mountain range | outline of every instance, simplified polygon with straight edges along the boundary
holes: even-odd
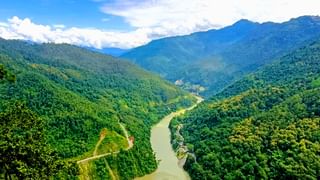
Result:
[[[113,57],[118,57],[124,54],[130,50],[130,49],[113,48],[103,48],[99,49],[91,47],[84,47],[90,50],[94,51],[108,55],[115,56]]]
[[[320,165],[320,16],[303,16],[281,23],[258,23],[247,20],[241,20],[228,27],[180,36],[160,39],[130,50],[109,48],[98,50],[93,48],[81,47],[66,44],[36,43],[17,40],[0,40],[0,179],[10,178],[33,179],[131,179],[153,173],[159,164],[151,147],[150,136],[151,127],[168,114],[180,116],[171,121],[170,126],[173,149],[182,146],[184,151],[177,153],[186,160],[184,167],[192,179],[319,179]],[[195,106],[196,99],[191,92],[205,96],[205,101]],[[185,107],[196,107],[183,114]]]
[[[163,77],[191,91],[198,92],[207,97],[219,92],[231,83],[239,79],[244,75],[253,71],[290,51],[298,48],[320,38],[320,17],[316,16],[302,16],[283,23],[278,23],[268,22],[260,24],[246,20],[241,20],[230,26],[221,29],[195,33],[190,35],[166,38],[153,41],[146,45],[135,48],[124,54],[120,57],[126,58],[146,69],[158,73]]]

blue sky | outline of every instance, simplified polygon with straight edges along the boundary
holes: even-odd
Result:
[[[132,28],[126,23],[122,17],[116,16],[109,14],[103,13],[99,8],[108,1],[81,0],[5,0],[0,2],[0,21],[5,21],[13,16],[17,16],[23,18],[29,17],[33,21],[42,24],[63,24],[69,27],[92,27],[104,29],[112,29],[116,30],[125,31],[132,30]],[[112,3],[110,0],[107,2]]]
[[[0,37],[7,39],[17,39],[28,40],[42,43],[46,42],[61,43],[68,43],[83,46],[88,46],[98,48],[115,47],[127,49],[139,46],[147,43],[155,39],[172,36],[189,34],[194,32],[220,28],[230,25],[241,19],[247,19],[257,22],[264,22],[268,21],[279,22],[283,22],[296,17],[304,15],[320,15],[320,0],[182,0],[68,0],[0,0]]]

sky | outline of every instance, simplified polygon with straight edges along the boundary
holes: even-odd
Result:
[[[127,49],[146,44],[152,40],[166,37],[189,34],[195,32],[221,28],[232,24],[241,19],[247,19],[260,23],[268,21],[277,22],[283,22],[293,18],[305,15],[320,15],[320,0],[0,0],[0,37],[7,39],[18,39],[44,43],[52,42],[55,43],[67,43],[82,46],[94,47],[98,49],[112,47]]]

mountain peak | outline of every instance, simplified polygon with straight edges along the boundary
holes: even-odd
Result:
[[[251,25],[258,24],[255,22],[251,21],[247,19],[241,19],[239,20],[232,25],[233,26],[240,26]]]
[[[302,23],[307,23],[311,22],[316,23],[320,23],[320,16],[301,16],[299,17],[290,19],[289,23],[290,21]]]

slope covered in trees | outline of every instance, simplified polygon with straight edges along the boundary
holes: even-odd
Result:
[[[111,169],[118,176],[124,179],[131,178],[149,173],[155,169],[157,164],[149,142],[150,136],[150,126],[157,122],[163,116],[169,112],[178,108],[192,104],[192,98],[174,86],[158,77],[143,70],[128,62],[73,46],[65,45],[44,44],[40,45],[19,41],[8,41],[0,39],[0,62],[16,76],[16,83],[4,83],[0,85],[0,111],[4,113],[1,120],[7,120],[6,112],[11,112],[8,105],[17,101],[25,105],[27,110],[22,110],[31,117],[41,118],[43,124],[45,142],[56,151],[58,158],[70,161],[76,161],[92,155],[99,138],[100,133],[106,131],[108,136],[102,144],[117,144],[118,140],[125,136],[118,122],[123,124],[131,136],[135,138],[134,147],[128,151],[103,159],[93,161],[91,177],[100,178],[109,177],[109,172],[106,168],[106,162],[112,164]],[[68,173],[61,172],[59,176],[66,178]],[[3,69],[0,65],[1,74],[5,74]],[[5,157],[6,153],[0,156]],[[4,126],[9,125],[4,122]],[[106,148],[105,152],[110,152]]]
[[[6,108],[6,110],[0,113],[0,156],[1,154],[0,163],[0,178],[5,179],[20,178],[18,179],[32,178],[41,179],[56,176],[59,171],[63,171],[71,176],[77,175],[77,166],[71,162],[71,164],[67,161],[59,161],[59,158],[56,152],[50,148],[45,141],[43,123],[36,115],[22,104],[16,103]],[[0,63],[0,83],[14,83],[16,79],[14,75],[10,72]]]
[[[283,55],[290,51],[312,42],[316,38],[320,37],[320,18],[315,16],[304,16],[282,23],[275,23],[269,22],[260,24],[246,20],[242,20],[228,27],[217,30],[213,30],[191,34],[186,36],[172,37],[153,41],[146,45],[133,49],[122,56],[131,60],[137,64],[147,69],[158,73],[167,79],[173,82],[180,80],[181,86],[192,91],[199,91],[203,86],[206,90],[200,93],[208,97],[220,91],[228,85],[246,74],[255,70],[262,65],[269,63],[270,61]]]
[[[190,150],[194,152],[196,158],[189,156],[185,167],[193,179],[298,179],[319,179],[320,171],[320,65],[320,41],[295,51],[278,59],[274,63],[265,66],[256,72],[245,77],[227,88],[221,93],[215,96],[181,118],[174,120],[171,126],[174,130],[180,122],[184,125],[181,131]]]

